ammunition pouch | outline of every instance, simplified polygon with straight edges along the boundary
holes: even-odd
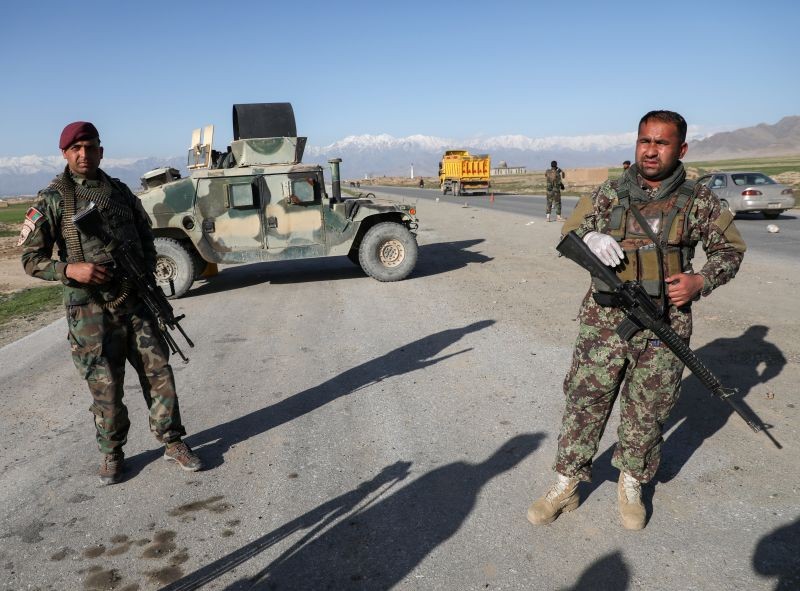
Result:
[[[635,282],[641,285],[649,296],[655,299],[664,299],[666,295],[665,277],[688,271],[695,249],[686,242],[688,212],[693,201],[694,183],[685,182],[677,192],[668,198],[648,203],[643,206],[632,205],[628,193],[622,189],[617,191],[620,202],[611,208],[605,232],[618,241],[625,254],[624,261],[614,270],[622,282]],[[594,299],[600,306],[614,306],[615,299],[611,287],[600,280],[592,278],[595,290]]]

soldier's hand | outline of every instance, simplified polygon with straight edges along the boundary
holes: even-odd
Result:
[[[679,273],[666,277],[665,281],[667,285],[667,294],[671,303],[677,307],[680,307],[690,302],[701,292],[704,280],[702,275],[696,274]]]
[[[606,265],[612,267],[618,266],[624,258],[624,252],[615,239],[608,235],[595,231],[591,231],[584,236],[583,240],[594,254]]]
[[[69,263],[64,271],[67,277],[79,283],[97,285],[105,283],[111,280],[113,276],[110,269],[102,265],[98,265],[93,263],[82,262],[80,263]]]

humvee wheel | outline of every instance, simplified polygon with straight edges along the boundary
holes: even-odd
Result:
[[[366,274],[379,281],[386,282],[404,279],[413,269],[417,261],[418,248],[415,237],[404,225],[394,222],[382,222],[370,228],[364,236],[359,249],[359,263]]]
[[[155,277],[158,284],[162,289],[168,299],[179,298],[188,291],[195,279],[195,265],[192,254],[178,241],[170,238],[156,238],[154,242],[156,250],[156,264]]]

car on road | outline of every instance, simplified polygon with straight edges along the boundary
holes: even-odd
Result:
[[[792,188],[778,183],[770,177],[760,172],[746,171],[727,171],[708,174],[699,178],[697,182],[710,188],[718,197],[723,207],[727,208],[734,214],[741,212],[761,212],[767,220],[776,218],[783,212],[795,206],[795,196]]]

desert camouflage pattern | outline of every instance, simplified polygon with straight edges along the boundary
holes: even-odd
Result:
[[[551,167],[545,171],[547,204],[546,205],[546,214],[550,214],[552,209],[555,207],[556,214],[560,216],[562,211],[561,202],[561,180],[563,177],[563,173],[561,169]]]
[[[181,423],[172,370],[168,362],[168,349],[161,340],[159,331],[138,297],[132,294],[118,310],[104,310],[100,303],[114,300],[120,283],[113,281],[91,290],[65,276],[67,249],[62,230],[64,203],[59,191],[49,188],[39,193],[33,208],[42,215],[32,215],[36,220],[34,229],[27,234],[23,242],[22,265],[29,275],[45,280],[62,282],[73,361],[81,376],[86,379],[93,399],[91,410],[95,418],[96,437],[101,452],[108,453],[120,449],[125,443],[130,424],[123,400],[123,383],[126,360],[131,363],[138,375],[150,413],[150,427],[158,439],[166,443],[180,438],[185,433]],[[110,199],[132,210],[132,222],[107,213],[110,227],[106,230],[120,239],[129,240],[149,268],[154,268],[156,256],[149,219],[140,202],[124,184],[115,181]],[[111,260],[99,240],[78,233],[85,261],[103,264]],[[91,181],[73,174],[76,184],[96,187],[109,180],[101,173],[101,181]],[[76,189],[76,212],[89,205]]]
[[[667,347],[650,331],[640,331],[627,343],[615,334],[615,329],[626,317],[621,309],[597,305],[592,295],[592,287],[584,298],[579,313],[579,330],[571,365],[564,382],[566,403],[554,469],[564,475],[590,480],[591,464],[615,400],[619,397],[621,422],[618,431],[618,441],[612,463],[644,483],[654,476],[661,458],[662,427],[678,397],[683,365]],[[746,248],[727,210],[721,211],[718,199],[705,187],[697,185],[687,218],[684,239],[693,246],[701,243],[708,259],[699,272],[704,280],[701,295],[705,296],[734,277],[738,270]],[[591,196],[591,208],[575,231],[580,237],[591,231],[604,232],[607,228],[611,209],[618,201],[614,181],[606,181]],[[688,343],[692,330],[691,306],[680,308],[669,306],[667,320],[675,332]],[[692,272],[691,263],[687,260],[688,272]]]
[[[73,361],[78,371],[88,384],[93,400],[90,410],[94,416],[98,447],[103,454],[119,451],[126,442],[130,423],[126,407],[123,401],[124,391],[123,387],[126,360],[131,363],[138,376],[149,413],[149,427],[159,441],[166,443],[178,440],[185,434],[181,421],[172,368],[168,362],[169,351],[160,336],[159,330],[138,298],[133,296],[118,311],[103,310],[98,304],[91,302],[81,305],[68,305],[67,310],[68,331]]]
[[[360,199],[358,204],[334,203],[326,194],[322,166],[301,164],[306,138],[302,137],[242,138],[230,143],[234,165],[193,170],[190,176],[146,190],[139,195],[143,208],[151,218],[153,234],[190,243],[205,262],[229,264],[346,255],[357,250],[363,222],[398,221],[414,231],[418,227],[410,206],[377,199]]]

